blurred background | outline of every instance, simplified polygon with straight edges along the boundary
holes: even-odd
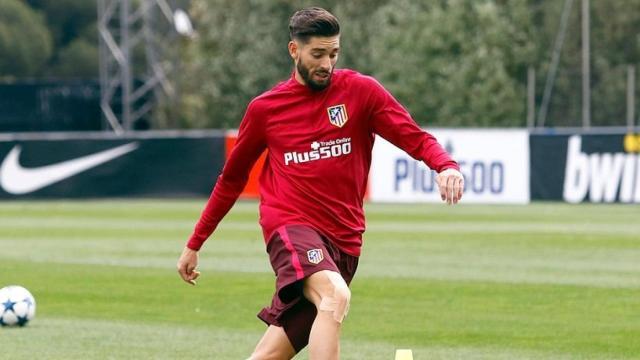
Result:
[[[330,9],[342,21],[340,67],[348,67],[376,77],[405,105],[418,123],[433,132],[461,164],[468,186],[467,202],[528,202],[532,199],[603,202],[640,202],[639,125],[636,84],[640,45],[640,0],[611,1],[471,0],[430,1],[404,0],[312,1],[150,0],[4,0],[0,2],[0,140],[0,153],[7,153],[0,172],[0,197],[206,196],[235,140],[235,133],[249,100],[290,76],[292,65],[287,50],[289,17],[299,8],[315,5]],[[370,194],[373,201],[437,201],[432,172],[381,140],[373,159]],[[78,176],[59,175],[59,181],[15,192],[21,177],[7,170],[15,157],[26,167],[36,168],[128,144],[131,149]],[[260,161],[243,197],[256,198]]]
[[[211,0],[2,0],[0,6],[0,154],[7,154],[0,170],[0,197],[52,198],[134,196],[207,196],[235,139],[236,131],[249,100],[289,77],[293,68],[287,50],[289,17],[300,8],[313,5],[325,7],[336,14],[342,23],[341,53],[338,66],[352,68],[377,78],[405,105],[418,123],[433,132],[459,163],[467,180],[467,202],[527,203],[531,200],[562,200],[570,202],[640,202],[639,125],[636,84],[640,47],[640,0],[595,1],[583,0],[544,1],[540,0],[359,1]],[[438,201],[432,172],[382,140],[373,155],[370,196],[371,201]],[[118,145],[127,147],[124,153],[71,176],[63,174],[41,186],[24,187],[20,174],[7,170],[14,165],[35,168],[105,151]],[[243,197],[257,198],[257,179],[262,160],[258,164]]]
[[[290,75],[291,65],[286,51],[288,18],[296,9],[313,4],[328,8],[340,18],[342,27],[342,52],[338,67],[349,67],[377,77],[409,109],[419,123],[433,127],[550,127],[625,126],[638,124],[636,80],[640,46],[640,0],[591,1],[583,0],[544,1],[540,0],[432,1],[400,0],[313,1],[153,0],[4,0],[0,4],[0,131],[47,131],[236,128],[250,99]]]

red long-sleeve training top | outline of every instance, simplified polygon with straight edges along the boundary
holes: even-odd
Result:
[[[373,78],[351,70],[334,70],[330,85],[322,91],[314,91],[296,81],[294,76],[251,101],[240,126],[236,144],[229,156],[215,187],[187,244],[193,251],[199,249],[233,205],[245,186],[252,166],[264,150],[269,150],[260,178],[260,223],[267,243],[277,228],[290,224],[306,224],[328,237],[343,251],[359,257],[365,225],[363,203],[371,160],[375,133],[381,136],[438,172],[448,168],[460,169],[433,136],[419,128],[405,109]]]

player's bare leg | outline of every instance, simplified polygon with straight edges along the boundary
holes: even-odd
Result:
[[[306,279],[304,285],[304,294],[307,299],[315,305],[318,311],[310,333],[309,344],[309,354],[311,360],[318,360],[322,359],[331,360],[338,359],[340,351],[339,338],[341,328],[341,324],[348,310],[351,295],[348,287],[341,275],[336,272],[324,270],[313,274]]]
[[[248,360],[281,360],[292,359],[296,353],[287,336],[283,328],[281,327],[270,325],[256,347],[252,355]]]

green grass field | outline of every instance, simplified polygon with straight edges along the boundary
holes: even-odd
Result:
[[[412,348],[415,359],[640,359],[640,206],[536,204],[527,206],[368,205],[368,227],[360,267],[353,284],[352,308],[343,328],[342,359],[393,359],[396,348]],[[177,201],[135,201],[45,202],[0,202],[0,286],[18,284],[29,288],[38,302],[37,317],[27,328],[0,328],[0,359],[246,359],[265,328],[255,315],[271,298],[274,281],[257,224],[257,204],[239,202],[201,252],[202,277],[195,288],[180,282],[174,264],[205,200]],[[297,359],[308,358],[305,351]]]

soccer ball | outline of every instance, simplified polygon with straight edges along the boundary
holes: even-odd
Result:
[[[31,293],[26,289],[20,286],[8,286],[0,289],[0,326],[25,326],[28,322],[34,318],[36,306],[35,300]]]

